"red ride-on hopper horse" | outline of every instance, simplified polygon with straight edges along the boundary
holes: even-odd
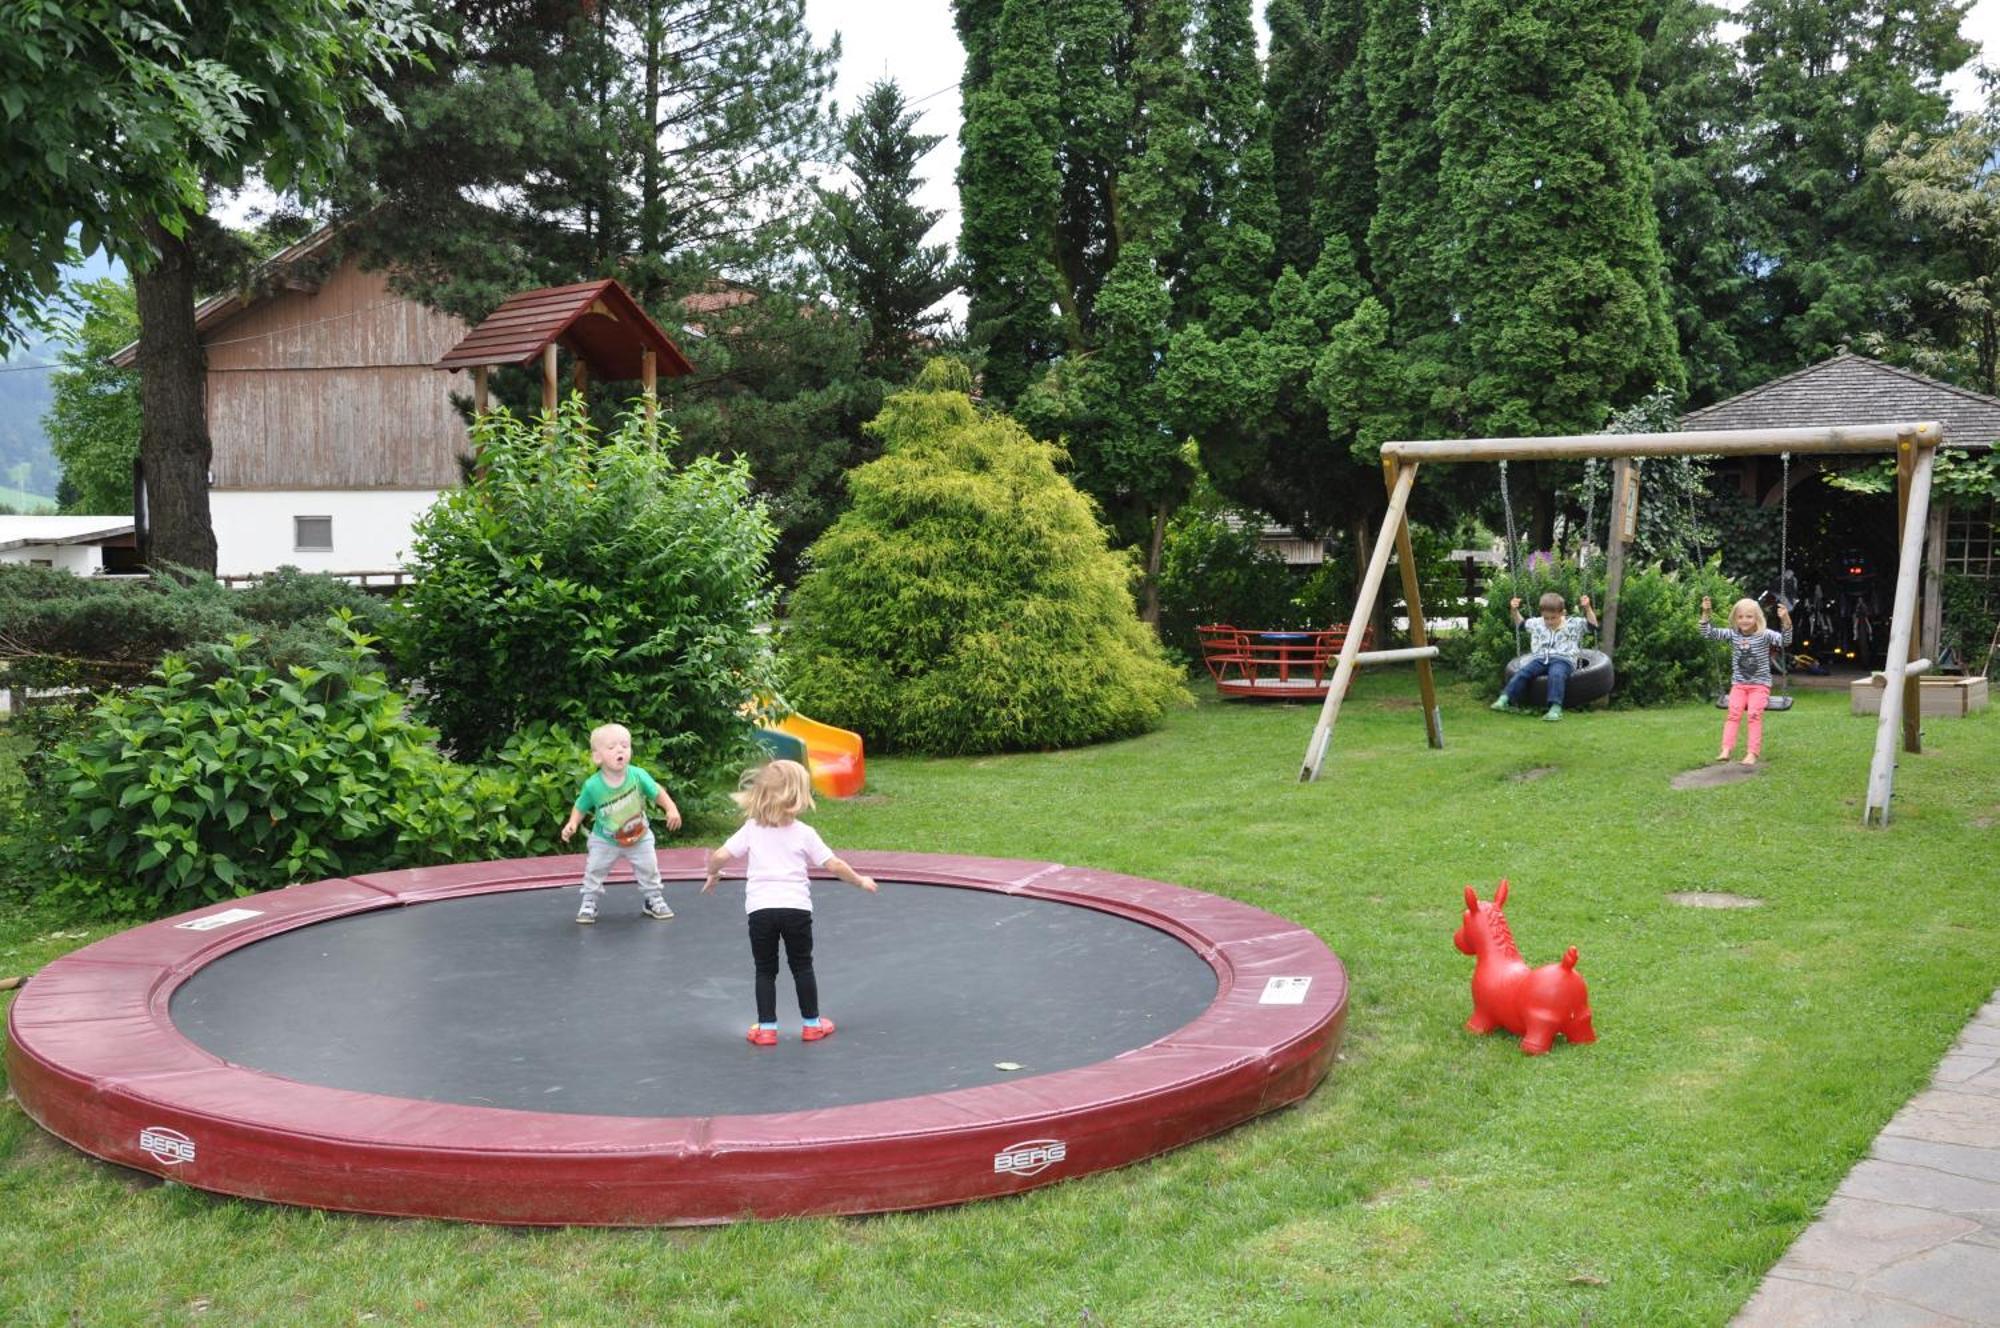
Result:
[[[1508,894],[1508,881],[1502,878],[1491,904],[1480,902],[1472,885],[1465,886],[1466,912],[1452,942],[1460,952],[1477,957],[1472,982],[1474,1010],[1465,1027],[1481,1036],[1501,1027],[1522,1037],[1522,1051],[1530,1056],[1548,1053],[1558,1032],[1574,1045],[1595,1041],[1586,983],[1575,970],[1579,951],[1572,945],[1559,962],[1529,969],[1515,945],[1502,910]]]

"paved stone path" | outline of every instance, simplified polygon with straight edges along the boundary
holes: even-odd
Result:
[[[2000,1326],[2000,993],[1973,1018],[1937,1069],[1930,1086],[1907,1104],[1878,1135],[1870,1154],[1843,1182],[1818,1220],[1794,1243],[1734,1322],[1736,1328],[1831,1328],[1836,1325],[1894,1328]]]

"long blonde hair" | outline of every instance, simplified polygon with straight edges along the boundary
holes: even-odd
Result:
[[[1733,604],[1730,613],[1730,625],[1734,629],[1736,616],[1746,608],[1750,610],[1756,621],[1755,633],[1767,630],[1768,624],[1762,606],[1756,599],[1745,597]]]
[[[732,798],[743,811],[747,819],[761,825],[778,826],[786,824],[814,808],[810,777],[805,767],[795,761],[778,759],[746,773]]]

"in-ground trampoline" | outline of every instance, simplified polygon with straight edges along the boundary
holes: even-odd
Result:
[[[662,852],[674,921],[643,919],[633,887],[614,884],[596,926],[574,925],[576,857],[462,865],[317,881],[152,923],[89,946],[42,969],[13,1002],[6,1064],[13,1093],[41,1126],[94,1156],[229,1195],[362,1212],[529,1224],[675,1224],[911,1209],[1008,1194],[1147,1158],[1305,1097],[1328,1069],[1345,1023],[1347,982],[1341,962],[1308,930],[1232,900],[1147,880],[1055,864],[912,854],[852,853],[848,860],[883,883],[874,897],[832,881],[816,886],[816,970],[834,1038],[800,1042],[788,974],[779,974],[781,1044],[752,1048],[742,1036],[754,1014],[740,880],[700,897],[701,851]]]

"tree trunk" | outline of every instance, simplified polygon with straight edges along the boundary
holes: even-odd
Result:
[[[1530,550],[1554,550],[1554,527],[1557,498],[1552,463],[1535,462],[1531,468],[1532,496]]]
[[[1163,501],[1156,509],[1145,567],[1143,602],[1141,609],[1141,620],[1157,629],[1160,619],[1159,579],[1163,556],[1164,539],[1171,512],[1171,506]]]
[[[205,415],[205,359],[194,323],[194,257],[186,241],[151,220],[144,227],[159,256],[149,268],[133,272],[140,327],[137,361],[140,377],[141,426],[140,457],[146,492],[146,522],[142,558],[152,570],[170,563],[214,574],[218,557],[209,504],[209,476],[212,448]]]

